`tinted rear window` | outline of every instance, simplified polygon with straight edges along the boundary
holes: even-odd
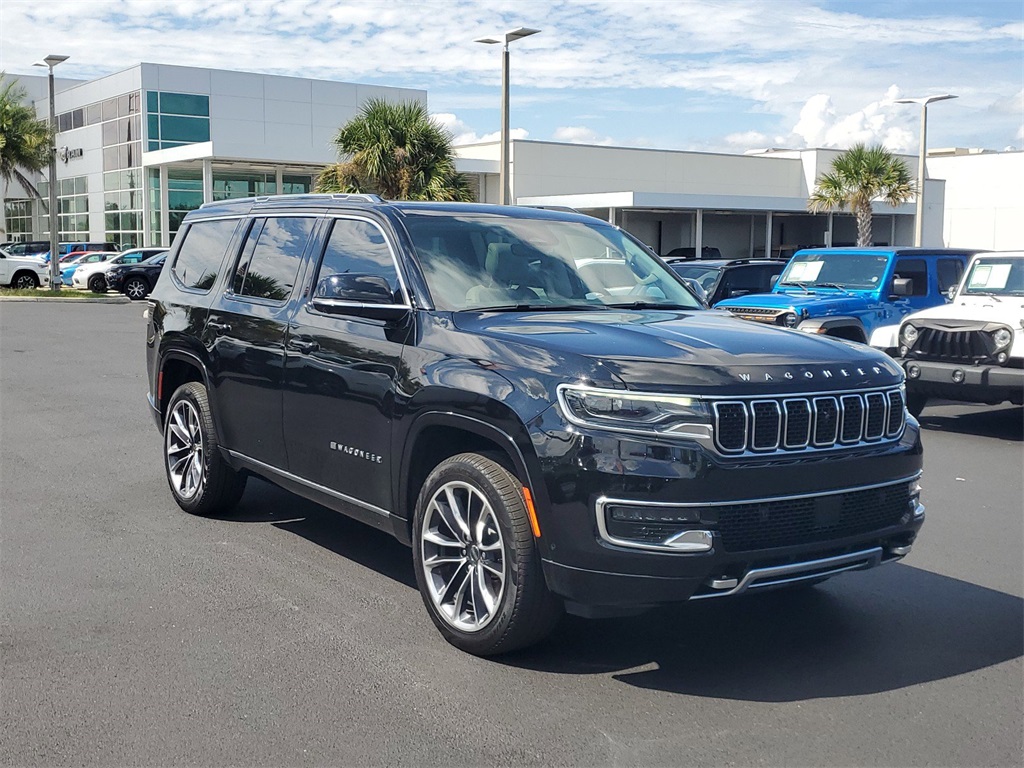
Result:
[[[172,270],[177,279],[186,287],[209,292],[216,280],[227,248],[237,224],[235,218],[226,220],[211,220],[194,222],[189,226]]]

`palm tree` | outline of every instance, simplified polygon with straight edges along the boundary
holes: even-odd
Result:
[[[872,200],[883,200],[894,208],[914,198],[915,188],[906,164],[879,144],[867,148],[863,143],[858,143],[833,159],[830,172],[824,173],[818,180],[808,202],[808,210],[815,213],[849,208],[857,217],[857,243],[859,247],[872,245]]]
[[[7,185],[16,180],[28,192],[38,198],[40,194],[25,172],[38,172],[48,167],[52,148],[51,132],[47,121],[38,119],[33,107],[24,103],[26,92],[13,80],[8,80],[5,74],[0,71],[0,176]]]
[[[390,103],[382,99],[372,99],[366,102],[357,116],[340,128],[334,142],[343,161],[325,168],[317,178],[316,192],[375,192],[388,199],[451,201],[472,201],[473,196],[465,175],[456,172],[450,133],[430,117],[424,105],[419,102]]]

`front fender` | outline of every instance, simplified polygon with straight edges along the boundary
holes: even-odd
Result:
[[[808,333],[823,335],[828,335],[840,329],[852,330],[860,335],[862,339],[867,340],[867,334],[861,320],[854,316],[841,316],[838,315],[806,319],[797,326],[798,330]]]

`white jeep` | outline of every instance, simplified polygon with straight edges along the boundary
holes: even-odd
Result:
[[[1024,251],[982,253],[973,258],[950,303],[924,310],[906,317],[900,324],[898,358],[906,373],[907,407],[916,417],[923,410],[929,398],[996,404],[1006,401],[1024,405]]]
[[[16,256],[0,247],[0,286],[7,286],[18,289],[32,289],[37,288],[41,285],[49,285],[50,279],[48,267],[41,259],[27,256]]]

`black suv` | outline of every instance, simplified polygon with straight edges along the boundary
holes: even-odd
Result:
[[[702,260],[688,259],[670,259],[666,257],[666,261],[673,270],[682,277],[696,281],[700,285],[706,296],[707,303],[712,306],[723,299],[761,293],[771,292],[774,284],[772,278],[779,276],[787,264],[787,260],[771,259]]]
[[[194,514],[223,514],[237,503],[250,473],[391,533],[412,547],[416,579],[432,621],[453,645],[479,655],[509,651],[543,638],[565,609],[584,616],[626,614],[666,602],[723,597],[826,578],[904,557],[924,519],[918,484],[923,459],[918,425],[905,411],[901,368],[870,347],[749,323],[703,307],[660,258],[621,229],[585,215],[533,209],[464,204],[389,202],[363,195],[299,195],[210,203],[186,216],[150,299],[147,355],[151,408],[164,438],[164,461],[171,491],[178,505]],[[604,258],[616,269],[583,271]]]

